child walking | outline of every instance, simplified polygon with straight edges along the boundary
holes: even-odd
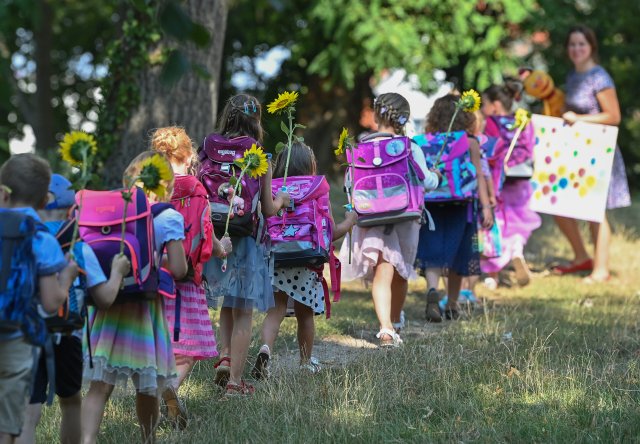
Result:
[[[427,208],[433,219],[435,226],[434,232],[424,225],[420,231],[416,264],[426,278],[429,290],[427,296],[426,317],[429,322],[441,322],[442,318],[438,304],[439,300],[437,289],[439,280],[442,274],[447,274],[447,301],[444,311],[446,319],[455,320],[459,318],[459,309],[458,300],[463,276],[472,276],[480,273],[478,248],[477,244],[476,205],[475,199],[450,202],[427,202]],[[454,115],[456,104],[460,97],[452,93],[437,100],[427,117],[425,132],[430,133],[442,133],[447,131],[449,123]],[[482,211],[482,225],[486,228],[492,227],[493,216],[482,171],[480,149],[476,139],[469,135],[469,150],[471,161],[477,172],[478,193]],[[457,115],[452,127],[453,131],[473,131],[475,118],[473,114],[462,112]]]
[[[84,379],[90,381],[90,388],[83,403],[82,422],[82,443],[95,443],[104,412],[105,406],[117,382],[126,382],[131,377],[136,391],[136,410],[144,442],[154,442],[159,410],[158,397],[177,374],[162,297],[158,292],[156,299],[117,303],[106,309],[91,310],[89,314],[90,344],[93,351],[92,367],[85,358]],[[181,279],[188,273],[182,241],[184,237],[184,219],[175,209],[166,209],[153,219],[156,251],[161,252],[164,244],[166,255],[162,264],[168,270],[177,281]],[[139,175],[142,161],[154,156],[160,156],[170,172],[172,167],[163,155],[150,151],[146,151],[137,156],[126,169],[123,180],[125,184],[131,178]],[[173,173],[167,187],[165,200],[169,199],[173,191]],[[149,202],[153,203],[161,200],[153,193],[149,193]]]
[[[298,326],[297,333],[300,357],[299,368],[316,374],[320,369],[320,364],[312,355],[315,332],[314,316],[325,312],[325,302],[329,295],[325,293],[323,283],[322,270],[301,267],[275,267],[273,283],[275,306],[269,310],[263,323],[261,337],[263,343],[251,374],[257,379],[267,378],[271,352],[281,324],[287,312],[289,302],[293,302],[293,306]],[[317,172],[317,166],[314,154],[310,146],[295,141],[292,145],[288,172],[290,176],[315,176]],[[341,239],[357,221],[357,216],[355,212],[345,212],[345,220],[339,224],[335,225],[331,241]],[[287,151],[282,151],[277,157],[274,169],[274,177],[283,177],[287,155]]]
[[[420,226],[419,221],[407,221],[387,226],[361,227],[357,226],[352,229],[353,247],[350,265],[348,260],[349,256],[349,242],[343,242],[340,253],[340,258],[343,265],[342,278],[347,281],[361,278],[372,282],[372,295],[375,309],[380,325],[380,329],[377,335],[381,346],[399,346],[402,341],[393,324],[400,325],[402,311],[408,288],[408,279],[415,277],[414,264],[416,256]],[[405,127],[410,117],[410,107],[408,101],[398,93],[387,93],[377,97],[374,103],[375,119],[379,132],[399,136],[405,135]],[[435,189],[439,182],[439,174],[427,169],[424,155],[419,147],[412,142],[411,151],[414,160],[423,171],[425,178],[423,182],[425,190]]]
[[[183,128],[177,127],[158,128],[153,134],[151,140],[151,150],[163,153],[171,163],[175,175],[174,192],[171,201],[177,211],[183,215],[187,229],[183,245],[187,256],[188,272],[185,278],[176,282],[176,289],[180,298],[179,339],[175,335],[174,328],[176,324],[176,299],[164,298],[166,315],[178,372],[178,376],[161,395],[167,406],[167,415],[170,420],[181,428],[186,427],[187,418],[184,408],[177,395],[178,390],[184,380],[190,373],[196,362],[218,356],[214,332],[209,315],[206,296],[202,281],[202,267],[212,256],[223,257],[231,250],[231,244],[227,238],[225,246],[215,237],[205,187],[191,174],[197,157],[191,140]]]
[[[83,363],[82,340],[83,329],[81,328],[70,332],[56,333],[53,349],[55,356],[55,392],[58,397],[61,412],[60,429],[60,443],[79,443],[81,439],[81,427],[80,420],[82,399],[81,394]],[[123,255],[114,256],[109,279],[105,276],[95,254],[89,245],[83,242],[77,242],[74,246],[74,256],[83,269],[84,279],[77,278],[70,289],[69,298],[76,298],[83,306],[78,308],[82,314],[87,290],[98,307],[107,308],[114,302],[122,280],[130,271],[130,261]],[[53,236],[63,232],[70,235],[74,226],[66,224],[69,220],[69,212],[75,203],[75,194],[69,181],[61,175],[53,174],[49,188],[49,200],[46,207],[38,213],[48,230]],[[29,406],[27,410],[24,430],[16,442],[20,444],[35,443],[35,434],[42,412],[42,406],[47,398],[48,377],[45,353],[43,348],[37,367]],[[67,242],[66,236],[61,233],[58,242]],[[85,293],[78,298],[78,292]]]
[[[517,167],[525,166],[533,174],[533,151],[535,140],[533,126],[530,122],[521,133],[511,155],[507,160],[505,167],[506,178],[500,194],[500,200],[496,209],[496,217],[502,229],[502,253],[499,257],[483,259],[481,263],[482,270],[498,283],[498,274],[510,261],[515,268],[517,283],[522,286],[527,285],[530,280],[530,272],[524,257],[524,249],[531,233],[541,225],[540,216],[529,208],[532,191],[529,177],[510,174]],[[483,92],[482,111],[487,118],[485,134],[490,137],[501,137],[504,148],[508,148],[516,132],[512,126],[515,120],[512,110],[514,100],[520,90],[516,82],[508,81],[504,86],[492,85]]]
[[[243,380],[242,376],[251,338],[253,308],[265,311],[274,306],[268,250],[263,242],[258,228],[258,233],[247,236],[231,236],[233,251],[226,257],[227,263],[226,268],[223,272],[223,259],[213,258],[206,264],[204,271],[213,297],[224,297],[220,314],[219,349],[222,357],[216,365],[215,383],[226,388],[226,396],[253,394],[255,388]],[[217,133],[230,141],[236,140],[244,146],[260,145],[263,134],[261,123],[261,105],[254,97],[242,94],[229,98],[222,112]],[[256,216],[259,218],[273,216],[282,208],[289,204],[289,195],[285,192],[279,192],[274,200],[271,191],[272,170],[269,164],[266,174],[260,178],[259,207]],[[244,208],[249,213],[251,208]]]
[[[45,312],[52,313],[66,300],[69,288],[79,272],[74,261],[68,262],[55,238],[42,226],[36,210],[43,208],[47,202],[48,188],[52,172],[47,161],[32,154],[19,154],[6,161],[0,170],[0,242],[3,252],[1,260],[0,293],[0,375],[0,443],[12,443],[22,430],[27,397],[30,393],[35,350],[34,345],[42,346],[46,335],[46,327],[36,308],[38,301]],[[29,276],[29,269],[35,274]],[[13,241],[13,245],[5,244]]]

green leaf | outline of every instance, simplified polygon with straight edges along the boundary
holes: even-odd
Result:
[[[302,124],[296,123],[294,126],[294,128],[298,128],[305,129],[307,128],[307,126]]]
[[[286,146],[283,142],[278,142],[275,148],[277,153],[281,152]]]
[[[180,50],[172,50],[165,63],[161,75],[161,81],[166,84],[171,85],[175,84],[183,75],[189,71],[190,65],[185,55]]]
[[[229,181],[230,185],[235,186],[237,183],[237,178],[232,176],[232,177],[229,178]]]
[[[204,48],[210,45],[211,40],[211,36],[208,30],[202,25],[193,22],[191,32],[189,35],[189,39],[194,43],[200,48]]]
[[[192,63],[191,66],[192,71],[199,77],[205,80],[211,80],[212,76],[211,75],[203,64],[197,63]]]
[[[295,136],[294,136],[297,142],[303,143],[304,142],[304,138],[303,137]]]
[[[242,161],[240,160],[242,159],[235,159],[233,163],[240,168],[243,168],[244,165]]]
[[[287,125],[286,125],[284,121],[281,121],[281,129],[288,137],[289,135],[289,129]]]
[[[366,160],[364,158],[360,157],[359,156],[356,160],[361,163],[366,163]]]
[[[191,36],[194,23],[181,6],[176,1],[167,1],[159,14],[158,20],[161,27],[166,33],[180,40],[185,40]]]

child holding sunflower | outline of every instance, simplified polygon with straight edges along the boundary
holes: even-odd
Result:
[[[159,395],[176,375],[176,367],[162,297],[158,294],[157,299],[118,303],[105,310],[90,310],[88,322],[91,330],[90,341],[93,352],[92,365],[85,361],[84,379],[90,381],[90,388],[83,403],[82,424],[82,441],[86,443],[96,442],[105,406],[117,381],[124,382],[131,378],[136,390],[136,409],[144,442],[154,442],[154,433],[159,415]],[[150,151],[142,153],[131,162],[124,174],[124,187],[141,183],[137,180],[143,175],[148,178],[141,184],[145,190],[151,203],[169,200],[173,191],[174,177],[170,164],[164,155]],[[176,280],[182,279],[187,273],[187,265],[182,241],[184,237],[184,219],[175,209],[166,209],[153,219],[155,238],[155,250],[161,253],[163,244],[167,255],[163,258],[164,268],[168,269]]]
[[[424,225],[420,231],[416,264],[426,278],[428,286],[426,313],[427,320],[431,322],[442,322],[439,306],[439,296],[436,290],[443,271],[448,274],[447,285],[447,303],[444,310],[446,319],[455,320],[459,318],[458,300],[463,276],[472,276],[480,273],[480,261],[477,241],[476,206],[475,199],[440,203],[428,202],[427,206],[436,227],[433,231]],[[473,113],[479,108],[480,98],[474,90],[464,94],[473,97],[473,105],[464,108],[466,112],[457,112],[462,98],[456,94],[449,94],[437,100],[427,116],[425,132],[430,133],[447,133],[451,131],[466,131],[471,134],[475,125],[475,117]],[[493,224],[493,215],[483,174],[477,174],[478,195],[482,212],[481,222],[484,227],[489,229]],[[469,134],[469,151],[472,164],[478,172],[482,171],[480,149],[477,139]]]
[[[265,311],[274,306],[273,292],[271,285],[272,276],[269,258],[269,252],[263,241],[260,228],[255,236],[231,237],[232,251],[225,259],[213,258],[205,265],[204,274],[210,286],[210,291],[214,297],[224,296],[220,316],[220,326],[218,338],[219,349],[222,357],[215,366],[216,370],[215,382],[226,388],[226,396],[253,394],[255,388],[244,381],[242,376],[251,338],[253,308]],[[217,132],[228,140],[237,140],[239,145],[252,147],[246,150],[242,160],[244,173],[254,178],[259,177],[260,183],[258,218],[273,216],[282,208],[289,205],[289,194],[281,191],[273,198],[271,191],[272,169],[260,146],[263,135],[261,123],[261,105],[253,96],[241,94],[230,98],[222,111]],[[242,181],[238,178],[236,185]]]

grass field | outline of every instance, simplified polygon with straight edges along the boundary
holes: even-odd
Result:
[[[529,287],[504,289],[491,293],[479,286],[479,294],[485,298],[484,309],[475,311],[462,321],[427,326],[423,320],[425,281],[412,282],[406,308],[409,325],[403,336],[406,344],[397,350],[380,350],[375,347],[376,320],[368,290],[358,285],[348,285],[342,301],[334,305],[332,320],[317,319],[317,355],[324,364],[323,372],[312,377],[298,373],[294,319],[285,319],[274,360],[275,374],[267,383],[259,384],[256,395],[249,399],[224,400],[212,383],[212,362],[200,363],[181,391],[191,416],[187,431],[180,432],[161,427],[157,437],[166,443],[235,442],[584,442],[640,442],[640,242],[637,229],[639,206],[613,214],[615,232],[611,259],[614,278],[606,284],[584,285],[578,277],[558,277],[545,274],[546,264],[555,258],[568,257],[567,249],[549,218],[535,235],[528,248],[533,268],[538,271]],[[99,442],[126,443],[139,440],[133,398],[130,391],[119,391],[108,406]],[[57,442],[58,406],[46,409],[38,434],[39,442]],[[260,346],[256,333],[262,317],[257,315],[251,354]]]

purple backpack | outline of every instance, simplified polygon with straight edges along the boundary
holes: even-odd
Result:
[[[239,177],[241,169],[233,162],[243,157],[245,151],[251,148],[253,144],[259,145],[259,143],[250,137],[244,136],[228,139],[218,134],[211,134],[205,138],[203,146],[199,153],[199,158],[201,165],[197,177],[207,190],[211,211],[211,217],[214,227],[218,233],[224,233],[225,225],[230,204],[227,191],[230,187],[230,177]],[[238,195],[233,200],[233,210],[228,229],[231,236],[238,236],[242,237],[255,235],[258,224],[258,216],[257,212],[261,187],[259,178],[253,178],[244,174]]]
[[[435,190],[427,192],[424,196],[426,202],[441,202],[470,200],[475,197],[477,188],[477,173],[469,152],[469,140],[467,135],[463,130],[449,133],[430,133],[416,136],[412,139],[421,147],[428,165],[433,165],[443,144],[444,137],[447,136],[447,142],[443,153],[437,166],[443,176],[440,186]]]
[[[423,187],[424,173],[414,160],[411,153],[411,143],[410,138],[383,133],[374,133],[363,139],[354,150],[353,168],[351,151],[347,150],[347,159],[349,163],[345,179],[348,188],[351,183],[354,208],[358,215],[358,225],[363,227],[393,224],[411,220],[417,220],[422,218],[424,189]]]
[[[150,205],[142,188],[135,187],[125,217],[125,243],[124,253],[131,261],[131,271],[124,279],[123,286],[118,295],[116,301],[121,302],[148,300],[153,300],[160,294],[167,297],[175,297],[175,284],[169,272],[161,267],[161,257],[163,252],[156,249],[153,219],[166,209],[171,208],[170,204],[160,204]],[[110,276],[112,259],[120,252],[121,230],[124,208],[124,200],[120,190],[110,191],[98,191],[82,190],[77,193],[76,202],[82,207],[79,216],[79,237],[92,248],[106,276]],[[92,301],[88,298],[87,303],[91,305]]]
[[[291,205],[279,216],[274,216],[267,219],[267,228],[271,243],[271,251],[274,255],[275,265],[279,267],[307,267],[312,269],[322,276],[322,268],[324,263],[329,263],[331,282],[331,290],[334,294],[334,303],[340,299],[340,262],[334,255],[332,242],[333,234],[329,194],[330,186],[324,176],[288,176],[287,181],[287,190],[291,197]],[[323,276],[322,281],[325,292],[326,311],[327,319],[330,315],[330,307],[329,288]],[[274,195],[282,188],[283,179],[275,177],[272,181],[272,191]]]

